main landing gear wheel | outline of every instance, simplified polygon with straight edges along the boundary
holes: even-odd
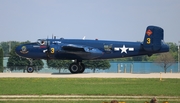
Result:
[[[80,63],[81,64],[77,63],[72,63],[69,67],[69,71],[74,74],[77,73],[83,73],[85,69],[85,68],[84,64]]]
[[[28,66],[27,68],[27,72],[30,73],[31,73],[35,70],[34,69],[32,66]]]
[[[83,63],[82,62],[79,69],[79,73],[83,73],[85,69],[85,67]]]

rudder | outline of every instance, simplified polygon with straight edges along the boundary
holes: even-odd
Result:
[[[159,51],[157,50],[161,49],[161,44],[164,37],[163,38],[164,34],[164,30],[162,28],[155,26],[148,26],[146,30],[146,31],[143,43],[143,48],[147,51]]]

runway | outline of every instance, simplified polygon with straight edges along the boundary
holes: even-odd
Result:
[[[62,73],[0,73],[0,78],[10,78],[8,77],[13,78],[180,78],[180,73],[157,73],[143,74],[139,74],[123,73],[86,73],[78,74]]]

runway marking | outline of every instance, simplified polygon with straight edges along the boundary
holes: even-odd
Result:
[[[62,73],[0,73],[0,78],[160,78],[160,73],[156,73],[144,74],[140,74],[124,73],[86,73],[78,74]],[[180,73],[161,73],[161,78],[180,78]]]
[[[145,100],[149,100],[154,96],[112,96],[114,95],[109,96],[108,94],[108,96],[102,95],[104,96],[100,95],[0,95],[0,101],[9,101],[7,100],[15,101],[33,101],[40,100],[51,101],[64,100],[68,101],[73,100],[73,101],[80,100],[92,100],[90,101],[99,100],[103,101],[108,100],[113,100],[115,97],[117,101],[118,100],[139,100],[143,101],[141,100],[147,101]],[[180,101],[180,96],[156,96],[157,99],[163,101],[161,100],[176,101]]]

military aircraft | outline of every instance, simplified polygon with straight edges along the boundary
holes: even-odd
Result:
[[[95,40],[77,39],[64,39],[62,38],[58,39],[52,38],[54,39],[38,39],[38,41],[33,43],[24,44],[17,46],[15,50],[18,55],[26,58],[37,59],[50,59],[69,60],[73,60],[75,61],[71,63],[69,67],[69,71],[72,73],[83,73],[85,69],[85,65],[82,63],[82,59],[83,60],[108,59],[115,58],[129,57],[142,55],[146,55],[150,56],[155,53],[159,53],[168,52],[169,48],[167,44],[165,44],[163,40],[164,36],[164,32],[162,28],[161,27],[153,26],[148,26],[145,32],[144,42],[135,42],[115,41],[100,40],[96,39]],[[30,65],[27,69],[27,73],[32,73],[35,69]]]

